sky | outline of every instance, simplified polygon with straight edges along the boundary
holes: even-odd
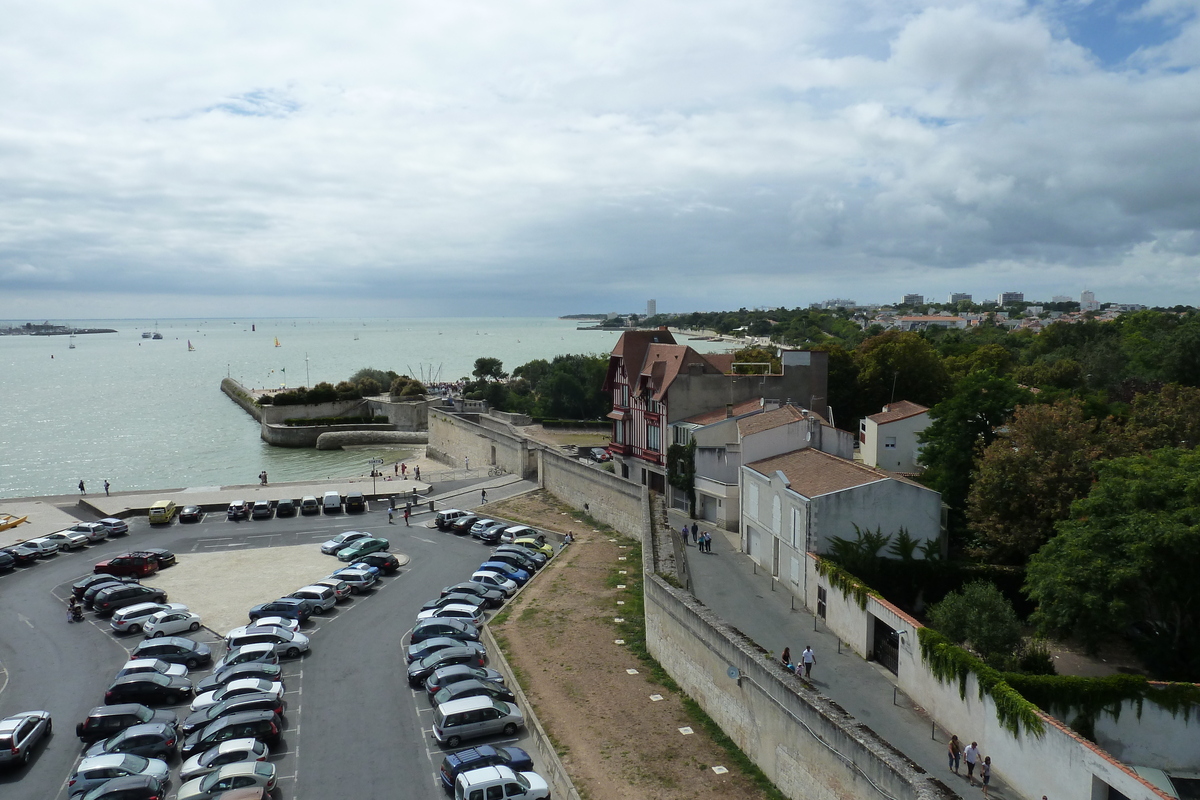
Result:
[[[641,311],[652,297],[663,312],[808,305],[831,297],[885,303],[912,292],[943,302],[951,291],[986,299],[1014,290],[1035,301],[1092,290],[1099,301],[1200,306],[1200,0],[994,0],[985,3],[900,0],[517,0],[169,2],[142,0],[7,0],[0,40],[0,319],[237,316],[553,316],[578,312]]]

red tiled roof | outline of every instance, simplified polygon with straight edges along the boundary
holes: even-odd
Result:
[[[783,472],[791,485],[791,489],[806,497],[810,498],[890,479],[918,486],[922,485],[898,475],[825,453],[814,448],[805,448],[751,463],[747,466],[768,477],[778,470]]]
[[[728,412],[726,407],[722,407],[687,418],[684,422],[700,425],[709,425],[727,418]],[[743,416],[761,410],[763,402],[762,398],[753,398],[734,405],[732,411],[733,417]]]
[[[867,417],[878,425],[896,421],[928,412],[930,408],[908,401],[899,401],[885,406],[882,412]]]

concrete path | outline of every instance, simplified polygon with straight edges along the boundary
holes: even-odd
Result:
[[[801,598],[795,598],[781,585],[772,582],[771,576],[741,552],[739,535],[700,526],[713,535],[712,554],[702,554],[690,541],[685,551],[696,597],[777,658],[787,646],[795,663],[806,646],[812,646],[817,659],[810,678],[815,687],[953,791],[970,798],[983,796],[977,782],[974,789],[967,783],[965,763],[957,776],[947,768],[947,744],[951,732],[944,731],[897,689],[894,676],[880,665],[863,660],[805,609]],[[996,764],[988,796],[1003,800],[1017,800],[1020,796],[999,778],[1005,769],[1019,769],[1019,765]],[[668,515],[674,531],[678,532],[685,521],[689,524],[693,521],[673,510]],[[972,731],[954,731],[966,745],[972,741]],[[983,749],[980,759],[989,754]]]

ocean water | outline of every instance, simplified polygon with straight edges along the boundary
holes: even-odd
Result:
[[[363,367],[394,371],[428,381],[452,381],[470,375],[476,357],[499,357],[508,371],[531,360],[569,353],[608,354],[620,335],[615,332],[577,331],[575,321],[525,318],[424,319],[340,319],[53,320],[57,324],[116,329],[119,333],[67,336],[0,336],[0,498],[74,493],[81,478],[92,494],[108,479],[113,491],[249,484],[265,469],[273,482],[340,477],[368,472],[367,459],[378,456],[392,461],[403,456],[403,449],[324,451],[271,447],[260,440],[258,423],[220,392],[220,380],[229,375],[251,388],[312,385],[320,381],[339,382]],[[141,339],[142,330],[160,330],[162,340]],[[705,351],[716,348],[707,342],[688,342]]]

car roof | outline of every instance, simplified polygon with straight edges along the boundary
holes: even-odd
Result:
[[[102,768],[108,766],[116,766],[125,761],[128,754],[121,753],[84,757],[81,761],[75,771],[78,773],[88,769]]]

